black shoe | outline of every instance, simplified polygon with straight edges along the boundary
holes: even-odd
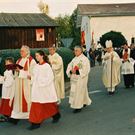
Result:
[[[109,95],[114,95],[115,92],[109,92]]]
[[[125,86],[127,90],[129,88],[131,88],[129,86]]]
[[[15,125],[17,125],[19,121],[19,119],[9,118],[8,121],[9,122]]]
[[[0,122],[8,122],[8,119],[10,119],[6,116],[1,116],[0,118]]]
[[[75,113],[79,113],[83,110],[81,109],[76,109],[72,112]]]
[[[40,128],[40,124],[36,124],[32,123],[30,127],[26,128],[29,130],[34,130]]]
[[[53,116],[53,120],[52,123],[58,123],[61,117],[61,115],[62,114],[58,113]]]

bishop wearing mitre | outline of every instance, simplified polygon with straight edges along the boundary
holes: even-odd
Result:
[[[107,90],[109,93],[109,95],[113,95],[115,91],[115,87],[120,83],[120,72],[121,62],[120,58],[117,53],[113,50],[113,44],[111,40],[107,41],[106,42],[106,52],[104,56],[102,57],[103,59],[103,83],[107,89]]]

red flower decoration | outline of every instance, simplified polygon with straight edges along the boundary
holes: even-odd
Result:
[[[80,67],[76,66],[74,68],[75,71],[79,70],[79,68]]]

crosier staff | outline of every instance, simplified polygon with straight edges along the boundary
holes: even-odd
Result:
[[[111,91],[113,87],[112,86],[112,77],[113,65],[113,56],[114,58],[113,53],[111,53]]]

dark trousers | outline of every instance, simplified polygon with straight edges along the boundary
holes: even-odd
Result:
[[[124,79],[124,83],[126,87],[128,87],[132,86],[133,88],[134,84],[134,74],[126,74],[128,75],[123,75]]]

